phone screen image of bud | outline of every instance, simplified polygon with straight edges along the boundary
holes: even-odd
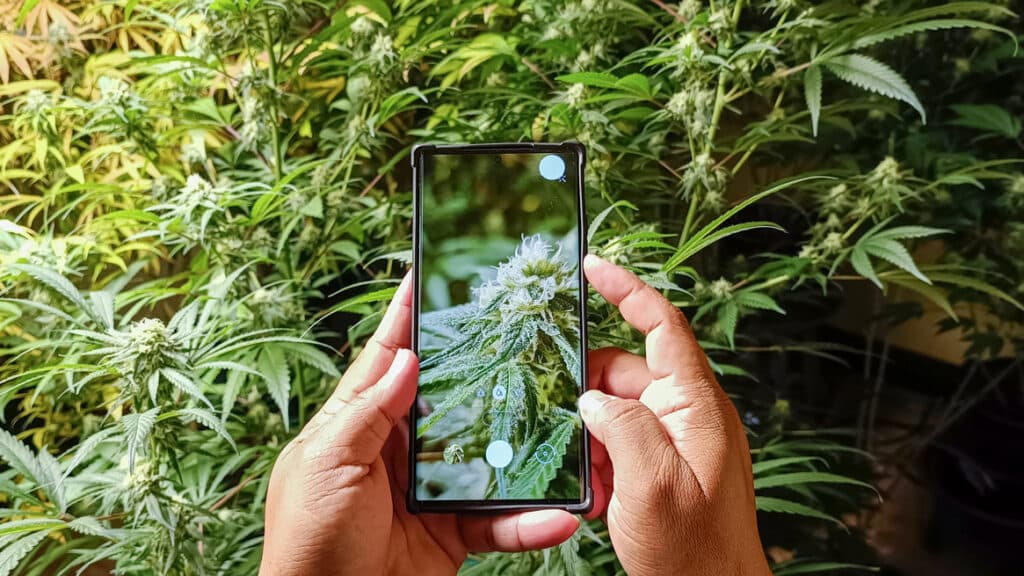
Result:
[[[579,503],[582,499],[583,433],[576,405],[584,379],[582,311],[579,156],[575,152],[446,154],[438,151],[424,156],[420,169],[418,300],[417,346],[421,364],[413,426],[415,431],[414,490],[418,501],[468,502],[486,500],[513,502]]]

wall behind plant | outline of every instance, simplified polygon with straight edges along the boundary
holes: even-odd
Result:
[[[190,574],[255,572],[262,539],[263,499],[275,455],[319,405],[374,326],[410,258],[409,147],[414,143],[577,139],[587,146],[591,249],[636,271],[685,309],[751,429],[759,509],[788,518],[787,526],[805,540],[798,554],[828,554],[828,543],[843,530],[837,516],[873,501],[862,480],[828,471],[827,463],[852,452],[844,443],[807,429],[751,358],[782,349],[828,357],[831,346],[782,329],[781,314],[838,298],[846,281],[914,291],[974,333],[1002,339],[1000,330],[976,330],[957,302],[999,307],[1008,323],[1020,318],[1019,281],[977,272],[976,252],[923,266],[910,256],[921,239],[950,239],[935,222],[970,198],[987,197],[1019,215],[1024,177],[996,146],[974,155],[953,143],[967,129],[1019,142],[1020,122],[981,92],[957,89],[1017,63],[1014,15],[999,3],[733,1],[668,3],[614,0],[207,1],[1,0],[0,10],[0,329],[2,333],[0,471],[0,575],[116,564],[119,570]],[[466,573],[616,572],[605,529],[595,521],[554,554],[493,555],[468,561]],[[642,346],[612,310],[594,298],[591,345]],[[777,563],[777,574],[841,568],[837,563]],[[944,227],[967,232],[984,221],[969,211]]]

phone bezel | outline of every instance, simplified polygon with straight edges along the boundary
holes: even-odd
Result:
[[[413,247],[412,350],[419,355],[418,340],[420,302],[421,226],[423,161],[427,156],[440,155],[515,154],[571,153],[576,155],[579,251],[578,282],[580,288],[581,348],[581,394],[587,390],[587,285],[582,266],[583,259],[587,252],[587,223],[584,188],[585,147],[576,141],[557,143],[420,144],[416,145],[411,150],[413,189]],[[548,499],[526,500],[419,500],[416,494],[416,402],[409,411],[409,431],[407,508],[412,513],[450,513],[511,511],[541,509],[561,509],[580,514],[590,511],[593,505],[593,494],[591,481],[590,435],[585,426],[581,426],[581,454],[580,463],[581,500]]]

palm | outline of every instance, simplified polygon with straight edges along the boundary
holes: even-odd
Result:
[[[404,500],[408,484],[407,422],[403,421],[391,435],[382,453],[386,466],[389,483],[377,488],[374,497],[376,501],[392,508],[391,526],[387,543],[387,557],[390,563],[386,572],[392,574],[451,574],[457,570],[467,552],[467,548],[460,535],[456,517],[451,515],[414,515],[408,512]]]

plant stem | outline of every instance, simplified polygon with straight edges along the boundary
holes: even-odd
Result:
[[[725,86],[727,75],[727,70],[723,68],[719,73],[715,103],[712,115],[711,125],[708,134],[706,144],[706,149],[709,153],[713,147],[714,138],[716,136],[722,110],[726,104],[725,93]],[[734,28],[736,27],[744,4],[744,0],[737,0],[733,8],[730,25]],[[723,48],[727,51],[731,47],[732,37],[728,36],[723,43]]]
[[[882,387],[884,383],[887,369],[891,342],[887,334],[883,336],[883,346],[878,368],[868,408],[865,438],[866,448],[869,452],[873,450],[874,444],[873,438],[875,429],[875,423],[877,419],[877,411]]]
[[[697,211],[698,202],[699,198],[697,192],[691,192],[691,199],[684,224],[684,227],[681,234],[678,247],[682,247],[686,242]]]
[[[296,389],[298,409],[298,426],[301,427],[305,426],[306,422],[306,415],[305,382],[303,367],[299,365],[296,372],[297,380],[297,385]]]
[[[751,288],[751,290],[760,290],[774,286],[791,280],[791,276],[787,274],[783,274],[765,281]],[[750,283],[754,278],[754,276],[743,279],[732,286],[733,291],[740,289]]]
[[[713,148],[713,144],[717,131],[722,110],[725,104],[725,88],[726,70],[720,71],[717,85],[715,102],[710,126],[705,145],[705,150],[709,151]]]
[[[983,399],[1013,371],[1019,367],[1024,359],[1024,357],[1017,357],[1011,364],[1004,369],[991,380],[974,396],[967,401],[957,410],[951,414],[941,422],[918,443],[919,450],[922,449],[932,442],[979,402]]]
[[[867,221],[871,214],[869,213],[863,216],[858,220],[843,234],[842,239],[845,241],[856,232],[863,223]]]
[[[278,89],[277,82],[277,65],[274,53],[270,18],[268,12],[264,12],[264,38],[268,55],[269,69],[269,83],[275,92],[275,100],[272,104],[272,113],[275,125],[271,127],[272,137],[272,143],[274,155],[274,171],[275,179],[280,180],[282,176],[283,166],[283,152],[280,137],[280,133],[277,125],[279,112],[276,102],[276,93]]]
[[[654,4],[669,14],[678,21],[685,24],[688,20],[677,11],[670,6],[665,3],[661,0],[651,0]]]
[[[971,365],[966,375],[961,380],[957,388],[951,397],[949,403],[940,418],[940,421],[947,419],[952,413],[956,404],[965,391],[967,387],[972,380],[980,365],[980,360],[975,360]]]

